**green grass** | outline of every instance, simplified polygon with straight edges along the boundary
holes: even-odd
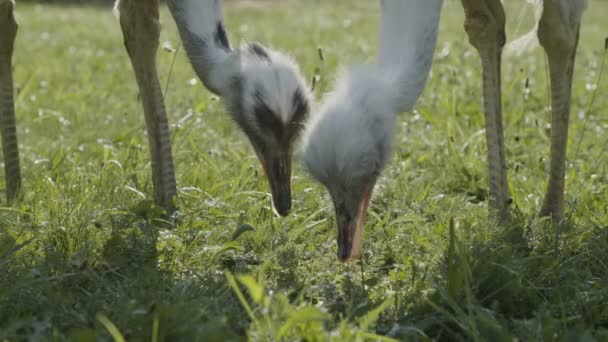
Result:
[[[222,105],[195,78],[181,49],[169,80],[173,53],[162,50],[157,58],[163,82],[168,84],[166,102],[173,130],[173,146],[179,191],[179,214],[172,223],[150,205],[151,187],[147,140],[135,83],[117,22],[108,8],[18,5],[19,32],[15,59],[16,103],[24,178],[24,197],[11,207],[0,208],[0,340],[144,340],[148,341],[241,340],[381,340],[380,336],[404,340],[523,340],[606,341],[608,337],[608,174],[606,152],[608,121],[608,80],[597,81],[601,64],[607,63],[604,50],[606,2],[592,1],[585,17],[576,67],[567,171],[567,221],[555,225],[536,217],[547,179],[549,135],[548,91],[543,52],[538,49],[518,59],[505,59],[503,70],[507,159],[515,209],[514,225],[502,229],[487,219],[487,181],[480,94],[480,66],[462,28],[462,10],[458,2],[446,3],[432,74],[415,112],[400,116],[393,159],[380,183],[368,215],[363,264],[337,263],[333,211],[325,193],[299,166],[295,168],[293,213],[285,219],[273,216],[266,181],[246,139],[229,119]],[[232,41],[257,40],[293,54],[309,79],[321,67],[320,92],[330,89],[337,66],[374,58],[378,15],[376,1],[294,1],[269,4],[226,2],[225,14]],[[532,19],[521,15],[520,2],[510,4],[509,37],[525,32]],[[165,9],[161,41],[178,48],[178,34]],[[316,48],[322,47],[326,63],[320,64]]]

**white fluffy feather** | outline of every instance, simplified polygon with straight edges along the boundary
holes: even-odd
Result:
[[[379,49],[377,59],[377,65],[381,68],[387,68],[396,73],[399,80],[397,86],[401,93],[400,110],[405,111],[411,111],[423,89],[429,73],[436,44],[438,26],[443,0],[381,0],[381,7],[382,15],[379,36]]]
[[[308,169],[315,178],[326,185],[337,184],[348,186],[364,177],[380,172],[390,156],[391,145],[395,118],[399,111],[400,93],[397,86],[398,81],[389,70],[381,70],[376,67],[360,67],[344,73],[339,77],[335,91],[326,97],[318,112],[310,120],[304,138],[304,160]]]
[[[264,96],[264,102],[280,119],[284,124],[290,122],[294,112],[293,107],[293,95],[296,91],[300,91],[305,98],[310,102],[310,96],[305,83],[298,66],[291,58],[279,52],[272,50],[268,50],[270,61],[267,61],[248,54],[241,54],[238,73],[242,75],[243,85],[243,104],[245,108],[253,108],[256,103],[255,95],[256,91],[262,91]],[[252,111],[245,111],[242,115],[248,115],[250,120],[254,120]],[[246,49],[241,47],[241,51]]]
[[[347,187],[360,188],[362,182],[368,182],[379,174],[388,161],[390,156],[396,115],[403,111],[412,109],[424,86],[430,69],[435,45],[442,0],[382,0],[381,5],[382,13],[380,29],[380,45],[376,65],[368,67],[358,67],[340,76],[335,91],[326,96],[322,106],[313,117],[306,130],[304,142],[304,162],[313,176],[327,187]]]
[[[258,49],[252,49],[250,44],[245,44],[236,49],[232,49],[228,41],[227,33],[224,26],[220,0],[169,0],[168,5],[178,27],[185,48],[194,70],[207,88],[225,99],[231,115],[240,124],[248,125],[247,129],[255,131],[258,127],[254,113],[255,107],[261,102],[285,124],[290,121],[294,113],[292,106],[294,93],[299,90],[308,103],[310,97],[299,69],[292,59],[279,52],[257,45]]]

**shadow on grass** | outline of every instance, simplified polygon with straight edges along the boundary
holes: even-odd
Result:
[[[595,226],[593,230],[579,228],[572,222],[552,224],[547,220],[528,221],[519,215],[507,228],[491,227],[487,238],[465,238],[463,233],[480,227],[459,227],[458,232],[452,220],[449,229],[449,243],[440,266],[439,275],[431,280],[434,293],[423,303],[414,307],[408,316],[413,318],[400,320],[402,326],[415,326],[424,331],[429,338],[450,341],[486,341],[538,340],[551,341],[556,340],[599,341],[608,339],[608,255],[608,227]],[[406,332],[393,331],[391,335],[403,339],[413,338]]]
[[[485,223],[450,222],[447,246],[442,259],[430,272],[412,267],[412,288],[402,297],[371,290],[391,278],[391,274],[358,271],[356,264],[329,269],[335,276],[315,278],[296,267],[298,253],[291,244],[279,244],[276,259],[263,262],[247,253],[226,253],[207,259],[210,268],[198,272],[177,266],[180,245],[167,238],[176,228],[160,217],[153,207],[144,204],[101,224],[98,229],[108,232],[100,246],[72,253],[69,245],[77,243],[61,229],[44,230],[47,235],[18,250],[25,243],[3,235],[0,251],[0,338],[9,340],[46,339],[85,341],[110,338],[109,328],[98,318],[103,314],[127,340],[241,340],[245,339],[274,340],[297,338],[313,340],[336,335],[344,340],[379,339],[369,331],[401,340],[479,341],[546,340],[606,340],[608,336],[608,228],[600,224],[582,227],[572,222],[557,225],[541,220],[529,221],[524,217],[515,217],[511,226],[502,228]],[[398,292],[407,287],[404,280],[390,289]],[[226,281],[225,270],[241,275]]]
[[[112,325],[127,340],[187,341],[205,339],[209,341],[243,339],[247,325],[240,321],[231,321],[230,317],[240,317],[232,311],[242,311],[237,300],[226,284],[223,275],[199,274],[180,275],[163,269],[163,256],[159,254],[160,236],[174,228],[168,221],[139,217],[129,214],[113,216],[109,236],[98,251],[88,250],[73,254],[67,252],[71,237],[61,230],[53,231],[47,239],[32,242],[46,245],[19,250],[21,246],[7,234],[1,235],[0,243],[0,339],[13,341],[39,339],[82,341],[93,341],[110,338]],[[216,306],[219,301],[224,303],[223,307]],[[107,317],[109,325],[100,317]],[[27,257],[17,253],[30,253]]]

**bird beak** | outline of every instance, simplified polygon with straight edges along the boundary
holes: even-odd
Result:
[[[375,181],[366,190],[356,206],[351,208],[345,205],[339,205],[334,201],[338,231],[337,235],[338,251],[338,259],[343,262],[356,260],[360,258],[364,226],[367,210],[371,197]]]
[[[268,155],[259,154],[259,158],[263,167],[270,186],[274,208],[279,215],[283,216],[287,216],[291,208],[291,154],[287,152],[280,152]]]

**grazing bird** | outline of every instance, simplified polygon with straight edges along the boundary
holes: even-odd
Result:
[[[313,114],[305,132],[304,147],[304,162],[310,173],[329,190],[335,209],[337,226],[338,258],[343,261],[359,258],[366,211],[377,179],[390,158],[393,129],[396,115],[413,107],[424,86],[430,67],[435,46],[442,0],[381,0],[380,46],[375,65],[356,67],[339,77],[335,91],[327,96],[318,112]],[[582,14],[586,6],[586,0],[545,0],[538,28],[538,38],[548,57],[550,73],[552,113],[551,154],[549,183],[540,215],[563,218],[565,161],[572,74]],[[505,41],[505,14],[500,0],[461,0],[465,11],[465,29],[472,45],[478,50],[482,64],[482,76],[489,168],[490,208],[501,221],[508,218],[508,207],[511,201],[506,175],[502,121],[500,72],[501,54]]]
[[[274,207],[281,216],[287,215],[291,207],[291,165],[295,141],[303,130],[304,124],[310,109],[311,96],[297,65],[289,58],[258,43],[247,43],[238,48],[232,48],[229,42],[222,15],[221,0],[170,0],[168,3],[170,11],[177,25],[184,46],[190,61],[197,75],[208,89],[224,99],[228,111],[232,118],[247,136],[265,171],[271,189]]]
[[[304,138],[304,162],[310,173],[327,188],[334,204],[338,229],[338,259],[343,260],[359,258],[366,211],[376,182],[390,158],[396,116],[403,111],[412,109],[425,84],[432,61],[442,0],[429,0],[413,1],[390,0],[382,2],[382,21],[380,27],[380,47],[375,65],[356,67],[344,73],[338,78],[336,89],[325,98],[318,112],[312,115]]]

